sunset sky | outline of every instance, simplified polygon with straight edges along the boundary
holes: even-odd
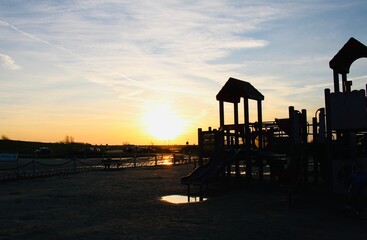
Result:
[[[200,1],[168,0],[151,1],[147,0],[67,0],[63,1],[37,0],[0,0],[0,134],[14,140],[53,142],[62,141],[66,135],[72,136],[75,141],[96,144],[183,144],[187,141],[192,144],[197,142],[197,128],[219,127],[218,106],[215,96],[230,76],[248,81],[264,95],[263,110],[263,120],[287,117],[288,106],[307,109],[311,118],[317,109],[324,106],[324,88],[332,88],[332,71],[329,67],[329,61],[352,36],[367,45],[367,5],[365,0],[331,1],[309,0],[305,1],[211,0]],[[367,59],[360,59],[353,64],[348,78],[353,81],[352,89],[364,89],[367,82]]]

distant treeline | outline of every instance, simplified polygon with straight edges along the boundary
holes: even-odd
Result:
[[[5,153],[5,152],[23,154],[34,154],[36,150],[45,147],[49,148],[54,154],[62,154],[75,152],[87,147],[91,147],[93,145],[81,143],[67,143],[69,144],[61,143],[55,143],[33,142],[26,141],[8,140],[0,140],[0,152]]]
[[[42,148],[46,148],[50,149],[52,157],[63,157],[82,156],[86,153],[91,154],[91,149],[98,149],[98,152],[94,153],[96,156],[101,155],[106,151],[121,150],[123,149],[123,145],[94,145],[90,144],[73,142],[71,143],[60,143],[62,142],[55,143],[33,142],[16,140],[2,139],[0,142],[0,153],[17,153],[24,157],[32,157],[36,155],[36,150]],[[175,152],[196,153],[197,149],[197,146],[175,145],[151,145],[146,147],[153,150],[158,153],[163,152]]]

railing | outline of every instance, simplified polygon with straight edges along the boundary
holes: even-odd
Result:
[[[69,174],[75,174],[81,172],[115,170],[119,170],[128,168],[145,167],[182,164],[192,163],[196,164],[198,157],[193,155],[177,154],[168,154],[152,154],[145,156],[138,156],[134,155],[130,157],[104,158],[62,158],[56,159],[36,158],[32,159],[28,158],[20,158],[16,161],[10,162],[0,162],[0,181],[6,180],[42,177]]]

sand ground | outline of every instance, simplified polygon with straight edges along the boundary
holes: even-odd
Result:
[[[100,171],[42,178],[0,182],[0,239],[167,239],[283,239],[364,239],[367,235],[367,220],[341,214],[339,201],[328,201],[324,194],[296,195],[293,207],[289,207],[287,195],[281,192],[277,186],[264,184],[260,187],[258,183],[248,184],[235,182],[211,184],[206,192],[207,202],[175,205],[159,200],[162,196],[174,194],[186,194],[186,187],[180,184],[180,177],[189,173],[192,169],[192,165],[180,165],[130,169],[115,171]]]

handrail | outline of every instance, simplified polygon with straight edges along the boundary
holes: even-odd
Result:
[[[42,163],[38,161],[34,161],[34,163],[36,163],[42,166],[48,166],[53,167],[62,166],[68,164],[74,160],[71,160],[64,163],[58,164],[48,164]]]

